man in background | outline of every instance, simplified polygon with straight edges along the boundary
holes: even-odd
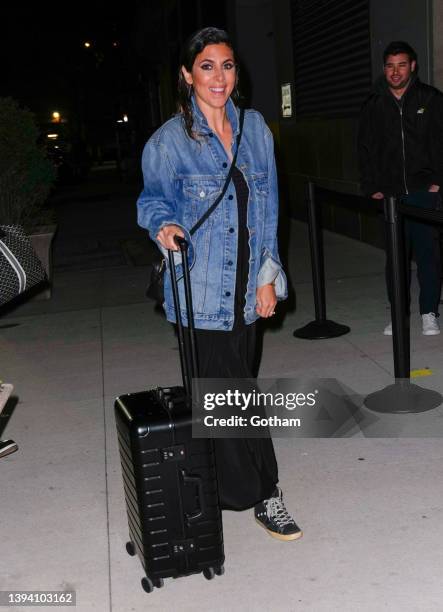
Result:
[[[383,54],[384,73],[361,110],[358,144],[362,192],[376,201],[390,196],[401,197],[405,203],[425,208],[437,208],[441,199],[440,190],[443,186],[443,94],[438,90],[421,82],[417,76],[417,54],[407,42],[399,41],[389,43]],[[405,242],[408,255],[413,250],[415,255],[420,292],[419,304],[422,321],[422,331],[424,335],[435,335],[440,333],[438,318],[441,276],[439,233],[437,226],[405,218]],[[393,335],[391,322],[384,330],[384,335]],[[391,295],[391,280],[387,274],[388,295]]]

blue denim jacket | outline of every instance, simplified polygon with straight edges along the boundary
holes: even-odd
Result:
[[[233,327],[236,272],[238,224],[236,194],[232,181],[217,208],[191,238],[188,231],[211,205],[222,190],[231,163],[221,142],[209,127],[203,114],[193,99],[194,121],[193,128],[199,135],[197,140],[191,139],[185,131],[182,116],[176,115],[154,133],[145,146],[142,158],[144,188],[137,202],[139,225],[147,229],[153,241],[164,225],[173,224],[181,227],[190,245],[189,255],[195,326],[202,329],[229,330]],[[287,298],[287,281],[280,262],[277,243],[278,192],[272,135],[259,112],[246,110],[243,131],[236,164],[248,183],[249,193],[247,222],[249,233],[250,258],[244,318],[247,325],[260,318],[256,311],[256,288],[269,282],[275,282],[277,298],[281,300]],[[165,277],[165,312],[169,321],[176,322],[169,272]],[[180,254],[175,253],[175,258],[179,282],[180,308],[185,326],[187,322],[186,317]],[[227,114],[232,127],[234,141],[239,129],[238,110],[229,98],[227,105]]]

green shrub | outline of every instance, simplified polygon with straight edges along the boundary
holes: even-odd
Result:
[[[38,143],[39,131],[33,115],[29,110],[20,107],[18,103],[12,98],[0,98],[0,224],[20,224],[26,227],[31,227],[42,223],[46,216],[45,203],[55,180],[55,170],[52,164],[47,158],[43,147]]]

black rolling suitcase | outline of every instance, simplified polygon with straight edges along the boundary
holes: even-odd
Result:
[[[153,588],[163,586],[163,578],[176,577],[202,572],[207,579],[223,574],[224,553],[221,513],[218,500],[218,491],[213,440],[192,438],[191,397],[191,378],[197,374],[197,365],[186,241],[178,239],[183,259],[184,277],[189,334],[187,339],[181,323],[176,277],[171,250],[169,256],[177,324],[184,387],[159,388],[118,397],[115,402],[115,413],[130,535],[126,548],[130,555],[139,554],[146,576],[141,579],[145,592],[152,592]]]

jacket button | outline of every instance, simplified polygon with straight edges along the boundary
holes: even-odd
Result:
[[[234,228],[230,227],[232,228],[229,228],[229,233],[234,233],[235,229],[234,231]]]
[[[225,168],[227,167],[227,163],[225,162],[224,161],[222,165],[224,169]]]
[[[233,261],[231,260],[230,260],[226,263],[230,266],[233,265]]]
[[[228,199],[231,200],[233,199],[233,195],[232,194],[228,196]]]
[[[207,135],[212,138],[213,136],[213,132],[212,134],[211,132]]]
[[[225,295],[226,297],[230,297],[231,296],[231,292],[227,291],[226,290]]]
[[[199,194],[200,198],[204,198],[205,196],[205,192],[202,190]]]

